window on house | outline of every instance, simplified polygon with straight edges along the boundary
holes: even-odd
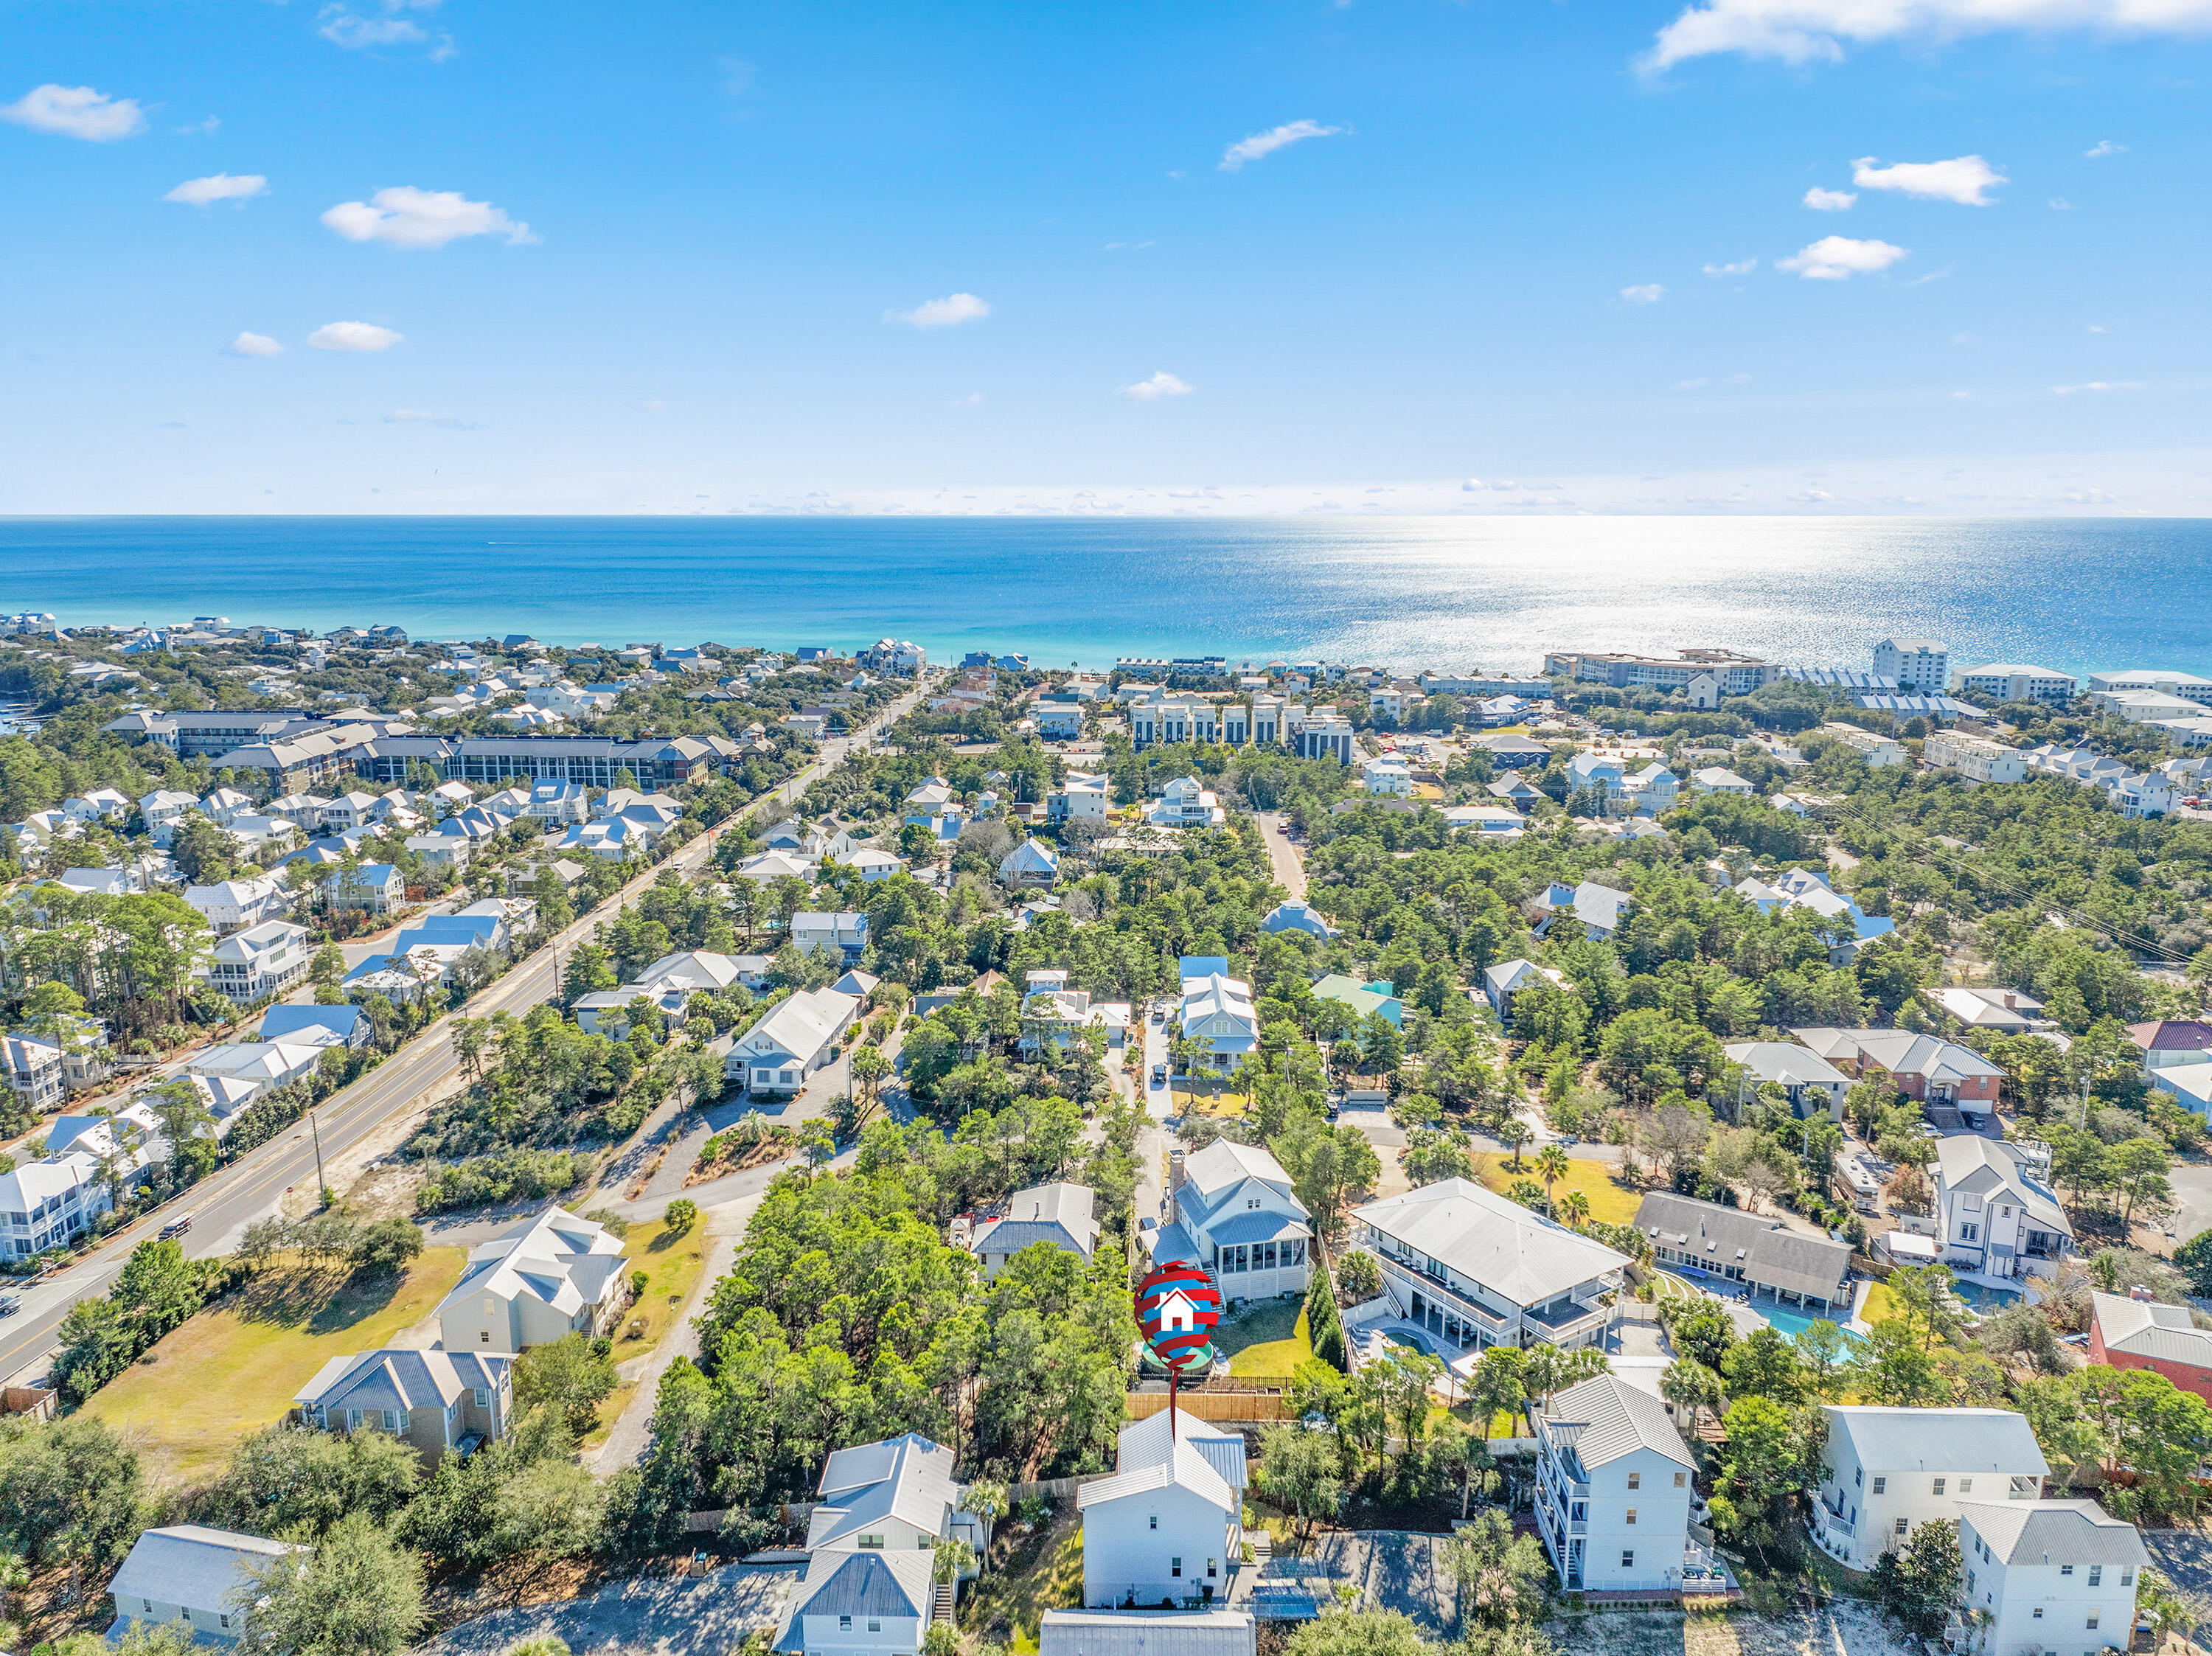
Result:
[[[1182,1559],[1179,1556],[1173,1556],[1170,1561],[1170,1578],[1181,1578],[1182,1572]]]
[[[882,1629],[882,1624],[879,1617],[870,1617],[868,1623],[867,1630],[871,1633],[880,1633]]]
[[[488,1345],[491,1343],[491,1338],[489,1331],[479,1331],[480,1344]]]
[[[1905,1536],[1908,1531],[1908,1520],[1901,1516],[1894,1520],[1894,1533],[1899,1536]]]
[[[1855,1487],[1863,1487],[1864,1480],[1863,1467],[1855,1469]]]
[[[1218,1560],[1209,1557],[1206,1562],[1206,1577],[1210,1580],[1217,1579],[1218,1574]]]
[[[2032,1611],[2032,1619],[2042,1619],[2045,1614],[2044,1606],[2034,1606]]]
[[[2133,1567],[2126,1567],[2123,1568],[2119,1584],[2124,1586],[2134,1585],[2135,1572]]]
[[[142,1600],[143,1611],[149,1616],[153,1609],[153,1602],[149,1598]]]
[[[859,1546],[863,1549],[879,1550],[884,1546],[884,1537],[879,1533],[873,1534],[862,1534],[859,1538]]]
[[[843,1632],[848,1632],[852,1630],[853,1623],[853,1617],[848,1615],[841,1615],[839,1618],[839,1631]]]
[[[1621,1554],[1621,1562],[1620,1568],[1625,1570],[1634,1568],[1635,1555],[1632,1550],[1624,1550]]]
[[[1972,1487],[1972,1480],[1969,1476],[1960,1478],[1959,1484],[1959,1493],[1963,1495],[1971,1493]]]
[[[2074,1573],[2075,1567],[2070,1564],[2061,1565],[2061,1577],[2070,1577]]]
[[[2089,1568],[2088,1579],[2088,1585],[2093,1587],[2101,1586],[2101,1565],[2093,1565]]]
[[[1944,1477],[1939,1477],[1933,1479],[1931,1492],[1933,1495],[1941,1496],[1945,1493],[1947,1481]]]
[[[1630,1507],[1626,1510],[1626,1524],[1629,1526],[1634,1526],[1637,1522],[1637,1508]]]
[[[1686,1473],[1680,1471],[1676,1471],[1674,1475],[1673,1482],[1674,1487],[1679,1489],[1686,1487]]]
[[[1627,1489],[1632,1491],[1638,1490],[1640,1487],[1640,1472],[1632,1471],[1627,1475]]]
[[[227,1629],[231,1627],[231,1616],[227,1612],[219,1613],[219,1624],[221,1628]]]
[[[1873,1494],[1881,1495],[1884,1493],[1886,1487],[1886,1476],[1877,1476],[1873,1482]]]
[[[2100,1611],[2093,1609],[2087,1612],[2086,1627],[2090,1629],[2096,1629],[2100,1625]]]

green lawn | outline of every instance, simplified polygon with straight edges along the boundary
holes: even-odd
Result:
[[[634,1225],[623,1242],[629,1272],[644,1270],[649,1280],[614,1331],[613,1357],[618,1364],[651,1352],[674,1325],[702,1270],[708,1241],[702,1220],[678,1236],[660,1220],[647,1224]],[[635,1392],[635,1383],[624,1382],[600,1404],[599,1426],[583,1439],[583,1448],[597,1447],[620,1417]]]
[[[220,1466],[238,1438],[282,1421],[297,1392],[332,1356],[376,1349],[430,1313],[460,1275],[466,1252],[458,1247],[426,1250],[402,1277],[362,1283],[271,1270],[222,1305],[195,1315],[152,1348],[132,1368],[94,1396],[82,1412],[124,1429],[137,1440],[154,1482],[195,1482]]]
[[[1615,1169],[1605,1162],[1571,1158],[1566,1175],[1553,1186],[1554,1198],[1571,1190],[1580,1190],[1589,1200],[1591,1219],[1611,1223],[1632,1223],[1643,1194],[1615,1181]],[[1516,1180],[1526,1179],[1542,1184],[1534,1168],[1533,1151],[1524,1151],[1520,1172],[1513,1171],[1509,1157],[1496,1153],[1477,1152],[1474,1157],[1478,1176],[1486,1187],[1503,1194]]]
[[[1265,1304],[1216,1327],[1214,1342],[1217,1350],[1231,1356],[1232,1375],[1286,1377],[1313,1354],[1302,1298]]]
[[[1860,1316],[1870,1326],[1899,1315],[1899,1310],[1893,1295],[1886,1283],[1877,1281],[1869,1285]]]

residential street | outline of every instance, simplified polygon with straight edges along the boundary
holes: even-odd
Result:
[[[111,1286],[132,1248],[184,1212],[193,1216],[193,1229],[183,1239],[189,1256],[209,1257],[229,1252],[246,1224],[271,1213],[289,1190],[316,1179],[316,1133],[326,1163],[403,1113],[416,1107],[457,1080],[460,1068],[450,1044],[451,1013],[439,1019],[376,1068],[318,1107],[313,1124],[301,1123],[195,1186],[185,1197],[137,1222],[64,1270],[19,1290],[20,1312],[0,1325],[0,1375],[20,1378],[51,1355],[57,1325],[76,1300],[100,1295]],[[619,898],[579,920],[465,1005],[461,1011],[475,1017],[503,1010],[518,1016],[553,994],[556,962],[654,880],[665,867],[693,872],[708,858],[718,832],[704,834],[626,886]],[[816,761],[738,815],[739,821],[789,804],[819,776],[842,761],[849,744],[866,740],[874,726],[825,743]],[[919,688],[886,710],[878,725],[896,719],[921,693]]]
[[[1288,840],[1283,818],[1277,813],[1259,813],[1256,817],[1264,835],[1276,882],[1284,887],[1291,898],[1303,901],[1308,895],[1307,878],[1297,848]]]

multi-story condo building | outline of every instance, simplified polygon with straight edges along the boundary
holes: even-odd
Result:
[[[1661,1398],[1608,1373],[1559,1392],[1537,1422],[1537,1513],[1539,1532],[1565,1590],[1572,1592],[1669,1591],[1682,1585],[1695,1464]]]
[[[1960,670],[1954,676],[1952,688],[1987,695],[2002,701],[2037,701],[2063,702],[2072,700],[2077,690],[2074,676],[2034,664],[1993,663]]]
[[[1954,770],[1970,780],[1983,783],[2014,783],[2024,779],[2028,767],[2027,756],[2020,750],[1959,731],[1932,731],[1923,742],[1923,757],[1930,767]]]
[[[1723,695],[1743,695],[1782,675],[1778,664],[1723,649],[1688,649],[1671,658],[1599,652],[1559,652],[1547,654],[1543,663],[1545,674],[1624,688],[1645,687],[1669,691],[1687,690],[1692,680],[1711,673]]]
[[[1523,1348],[1540,1343],[1567,1348],[1602,1344],[1614,1319],[1613,1301],[1630,1260],[1624,1255],[1467,1180],[1449,1179],[1353,1209],[1352,1241],[1379,1262],[1383,1285],[1383,1320],[1396,1319],[1422,1329],[1449,1360],[1501,1343]]]
[[[1926,638],[1890,638],[1876,643],[1873,653],[1873,671],[1877,676],[1890,679],[1898,688],[1937,695],[1944,693],[1949,686],[1948,648],[1940,641]]]

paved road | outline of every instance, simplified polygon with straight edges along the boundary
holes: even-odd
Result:
[[[1276,813],[1258,813],[1257,819],[1264,835],[1276,882],[1285,887],[1291,898],[1302,901],[1308,895],[1307,877],[1298,850],[1286,837],[1283,818]]]
[[[58,1324],[76,1301],[106,1293],[136,1244],[152,1237],[182,1210],[195,1219],[185,1247],[194,1258],[228,1252],[246,1224],[273,1211],[288,1190],[315,1179],[317,1133],[324,1159],[330,1160],[458,1077],[459,1066],[450,1042],[451,1014],[439,1019],[381,1065],[317,1108],[313,1125],[304,1122],[195,1186],[183,1202],[163,1209],[124,1230],[65,1270],[26,1288],[18,1296],[21,1312],[0,1325],[0,1376],[16,1376],[51,1355]],[[583,918],[465,1005],[464,1013],[479,1016],[501,1010],[519,1015],[553,995],[557,959],[584,941],[624,902],[650,884],[664,868],[695,869],[707,859],[715,836],[705,834],[626,887],[617,901]],[[817,760],[739,814],[738,820],[792,800],[842,759],[850,743],[866,740],[873,726],[826,743]],[[921,694],[919,688],[892,705],[878,723],[895,719]]]
[[[2168,1176],[2175,1194],[2175,1211],[2166,1223],[2174,1246],[2212,1228],[2212,1162],[2179,1164],[2171,1170]]]

